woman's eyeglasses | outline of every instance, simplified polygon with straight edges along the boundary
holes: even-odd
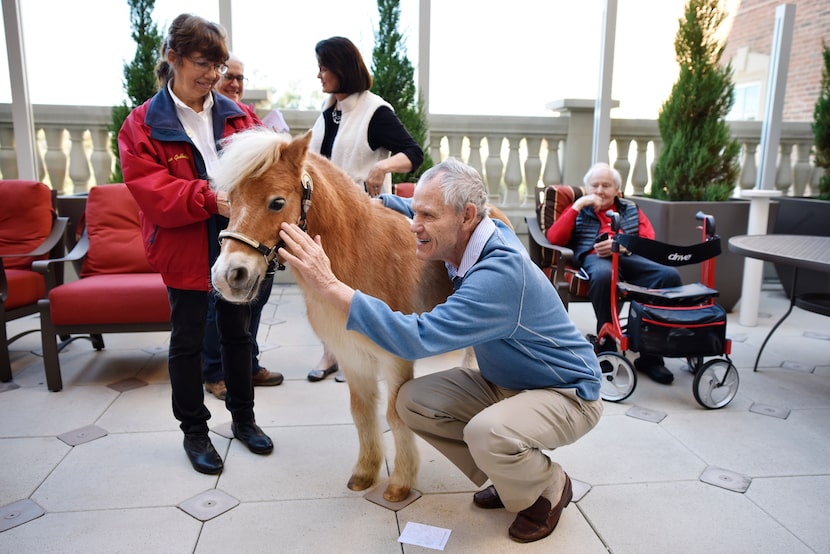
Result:
[[[204,72],[208,72],[212,69],[216,71],[219,74],[224,76],[228,70],[228,66],[223,63],[214,63],[203,60],[196,60],[189,56],[184,56],[189,60],[199,69]]]
[[[237,81],[240,85],[243,85],[246,81],[247,83],[247,78],[242,75],[236,75],[228,73],[224,73],[223,76],[224,80],[229,81],[233,81],[233,80]]]

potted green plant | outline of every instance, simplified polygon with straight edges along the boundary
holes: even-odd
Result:
[[[814,146],[813,150],[816,169],[825,171],[818,184],[818,194],[814,197],[783,197],[778,199],[778,208],[772,232],[779,234],[800,234],[830,236],[830,168],[830,46],[823,42],[823,65],[820,91],[815,106],[812,127],[814,135]],[[818,271],[800,270],[796,294],[807,292],[830,292],[830,275]],[[776,263],[775,269],[788,296],[793,295],[792,284],[793,268]]]
[[[121,172],[120,153],[117,141],[119,132],[125,119],[133,109],[143,103],[157,92],[158,88],[155,70],[163,39],[162,35],[152,17],[155,0],[128,0],[132,30],[132,36],[136,43],[135,57],[130,64],[123,64],[123,90],[129,99],[129,103],[125,99],[120,106],[113,106],[110,145],[115,162],[110,182],[115,183],[123,182],[123,176]]]
[[[373,85],[371,90],[390,103],[404,126],[424,151],[424,162],[413,172],[408,174],[392,173],[392,184],[415,182],[421,174],[433,165],[429,152],[428,137],[428,119],[423,100],[416,92],[414,77],[414,67],[407,57],[403,35],[398,30],[400,14],[399,0],[377,0],[379,22],[375,37],[372,62]]]
[[[716,33],[725,16],[718,0],[688,0],[675,37],[676,58],[679,66],[679,75],[668,98],[661,107],[658,123],[663,145],[655,165],[650,195],[635,200],[652,223],[659,241],[686,245],[701,241],[701,233],[695,229],[695,212],[702,211],[715,217],[717,231],[724,242],[723,253],[718,259],[715,285],[720,293],[719,303],[730,312],[740,297],[741,280],[735,277],[742,272],[743,258],[727,251],[726,242],[730,236],[746,233],[749,208],[749,201],[730,200],[738,179],[740,146],[732,137],[725,119],[734,102],[731,64],[720,64],[725,45],[718,41]],[[700,280],[700,269],[696,265],[679,268],[685,283]]]

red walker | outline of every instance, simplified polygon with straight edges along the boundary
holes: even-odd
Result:
[[[612,250],[612,277],[610,302],[615,306],[622,302],[631,301],[626,325],[622,326],[616,309],[612,311],[612,321],[603,325],[597,337],[599,344],[612,339],[620,352],[602,352],[597,355],[602,369],[601,397],[608,401],[619,402],[629,397],[636,387],[637,377],[634,365],[624,355],[627,350],[669,357],[685,357],[694,376],[693,393],[698,403],[711,410],[725,406],[736,396],[739,383],[738,372],[728,356],[731,351],[731,341],[726,338],[726,311],[714,301],[719,292],[711,287],[714,283],[715,257],[721,253],[721,239],[715,233],[714,217],[698,211],[696,219],[702,221],[702,242],[689,246],[679,246],[619,233],[619,213],[608,211],[615,234]],[[618,281],[619,249],[621,245],[631,252],[664,265],[679,266],[701,263],[701,282],[664,289],[650,289]],[[705,362],[706,356],[723,356]]]

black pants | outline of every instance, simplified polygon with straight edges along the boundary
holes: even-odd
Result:
[[[582,266],[590,277],[590,285],[589,294],[597,320],[597,334],[603,325],[612,320],[612,311],[617,309],[617,303],[611,301],[612,258],[608,257],[602,258],[594,254],[589,254],[583,259]],[[682,285],[682,280],[677,270],[673,267],[662,265],[640,256],[619,256],[619,281],[624,281],[641,286],[655,288],[668,288]],[[658,354],[646,354],[639,357],[644,365],[663,364],[663,358]],[[615,345],[606,345],[609,349],[616,350]]]
[[[219,295],[215,291],[209,294],[209,305],[207,315],[207,324],[203,347],[203,381],[213,383],[223,380],[224,376],[223,372],[219,332],[215,306]],[[273,282],[273,276],[263,280],[258,296],[251,305],[251,315],[249,329],[252,339],[252,375],[257,373],[260,368],[258,356],[259,352],[256,336],[261,318],[263,307],[268,301],[272,292]]]
[[[172,404],[174,416],[180,421],[180,427],[185,434],[208,432],[207,422],[211,415],[204,403],[204,390],[202,384],[202,350],[208,306],[208,292],[168,288],[168,295],[171,308],[171,333],[168,365],[172,391]],[[234,422],[245,423],[254,421],[254,398],[251,367],[253,342],[249,329],[252,308],[247,304],[232,304],[217,298],[216,307],[225,383],[227,388],[226,404]]]

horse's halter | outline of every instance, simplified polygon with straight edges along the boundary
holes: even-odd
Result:
[[[280,262],[277,258],[277,250],[285,246],[285,242],[280,239],[271,249],[261,243],[241,233],[233,231],[224,230],[219,233],[219,240],[220,246],[223,239],[228,238],[236,240],[252,248],[263,255],[268,266],[266,276],[273,276],[275,270],[285,270],[285,265]],[[309,174],[304,172],[301,178],[301,183],[303,191],[303,196],[301,204],[301,212],[297,224],[304,232],[307,231],[307,213],[310,209],[311,205],[311,197],[313,190],[313,182]]]

